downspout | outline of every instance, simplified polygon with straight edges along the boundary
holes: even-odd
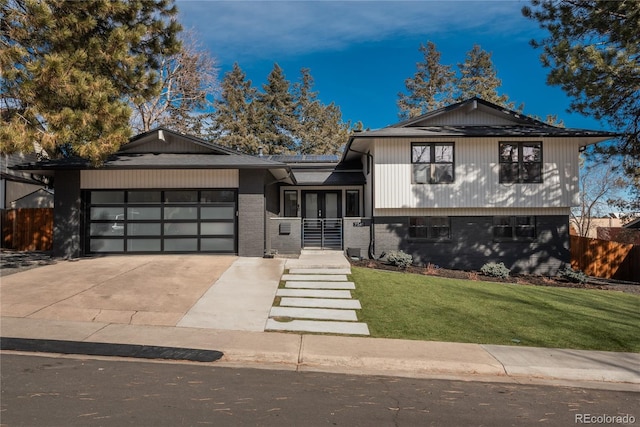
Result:
[[[376,259],[375,252],[375,227],[374,206],[375,184],[375,169],[373,161],[373,156],[368,152],[363,152],[352,149],[349,144],[348,151],[367,156],[367,165],[370,165],[371,169],[371,186],[370,211],[371,215],[370,236],[370,241],[368,249],[368,255],[370,259]]]

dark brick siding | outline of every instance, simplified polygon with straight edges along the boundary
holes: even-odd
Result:
[[[477,217],[451,217],[451,241],[441,242],[410,241],[408,237],[408,217],[375,217],[375,245],[376,257],[382,253],[400,249],[414,256],[414,260],[421,264],[432,263],[442,267],[467,270],[477,270],[488,262],[502,262],[515,273],[555,275],[562,266],[570,262],[568,223],[568,216],[536,216],[537,239],[531,242],[494,242],[492,233],[493,216],[479,216]]]
[[[360,256],[366,258],[368,257],[368,253],[370,238],[370,219],[346,218],[345,217],[343,227],[344,232],[343,237],[343,246],[346,254],[347,248],[360,248]],[[358,226],[354,225],[355,222]]]
[[[54,185],[55,192],[54,205],[53,251],[54,257],[73,258],[78,258],[82,253],[81,236],[81,227],[82,209],[80,187],[80,170],[70,170],[68,171],[57,171],[55,176]]]
[[[298,218],[283,218],[273,219],[268,219],[270,244],[270,249],[277,251],[278,254],[299,254],[301,251],[301,220]],[[290,224],[290,234],[282,234],[280,231],[280,224]]]
[[[266,172],[261,170],[239,170],[239,177],[238,204],[238,256],[263,257],[265,248],[265,197],[264,193],[266,176]]]
[[[265,213],[265,222],[267,229],[265,237],[266,241],[265,246],[268,252],[272,248],[271,237],[271,230],[268,228],[271,226],[269,218],[276,217],[279,215],[279,184],[275,183],[275,179],[269,172],[267,175],[268,183],[265,188],[265,204],[266,208]]]

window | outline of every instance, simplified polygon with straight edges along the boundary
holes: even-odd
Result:
[[[454,143],[412,143],[412,158],[413,178],[412,182],[415,184],[427,184],[452,183],[454,180]]]
[[[350,217],[357,217],[360,215],[359,210],[359,190],[346,190],[346,212],[345,216]]]
[[[297,210],[298,212],[298,200],[297,191],[285,190],[284,193],[284,217],[297,217],[298,215]]]
[[[450,217],[409,217],[409,238],[416,239],[439,240],[450,240],[451,236]]]
[[[499,144],[499,160],[500,168],[499,183],[542,183],[542,142],[503,142]]]
[[[535,217],[531,216],[499,216],[494,217],[493,236],[495,240],[504,241],[527,241],[534,240],[536,237]]]

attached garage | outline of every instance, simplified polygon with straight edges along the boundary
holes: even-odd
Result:
[[[97,168],[80,158],[57,159],[22,165],[18,169],[53,175],[56,194],[54,210],[54,256],[73,257],[95,254],[192,253],[220,253],[244,256],[263,256],[265,248],[265,189],[277,183],[293,183],[290,168],[285,164],[257,156],[245,155],[235,150],[163,128],[159,128],[134,138]]]
[[[147,189],[143,190],[85,190],[83,195],[88,207],[85,211],[85,253],[171,253],[194,252],[217,253],[237,253],[237,191],[232,189],[188,189],[172,190]]]

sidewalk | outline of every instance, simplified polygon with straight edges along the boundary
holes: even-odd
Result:
[[[538,383],[609,389],[640,391],[640,354],[468,344],[369,338],[222,330],[180,327],[132,325],[3,317],[0,324],[2,337],[76,341],[83,342],[161,346],[220,351],[225,354],[220,361],[214,363],[218,366],[246,367],[375,375],[525,383]]]

